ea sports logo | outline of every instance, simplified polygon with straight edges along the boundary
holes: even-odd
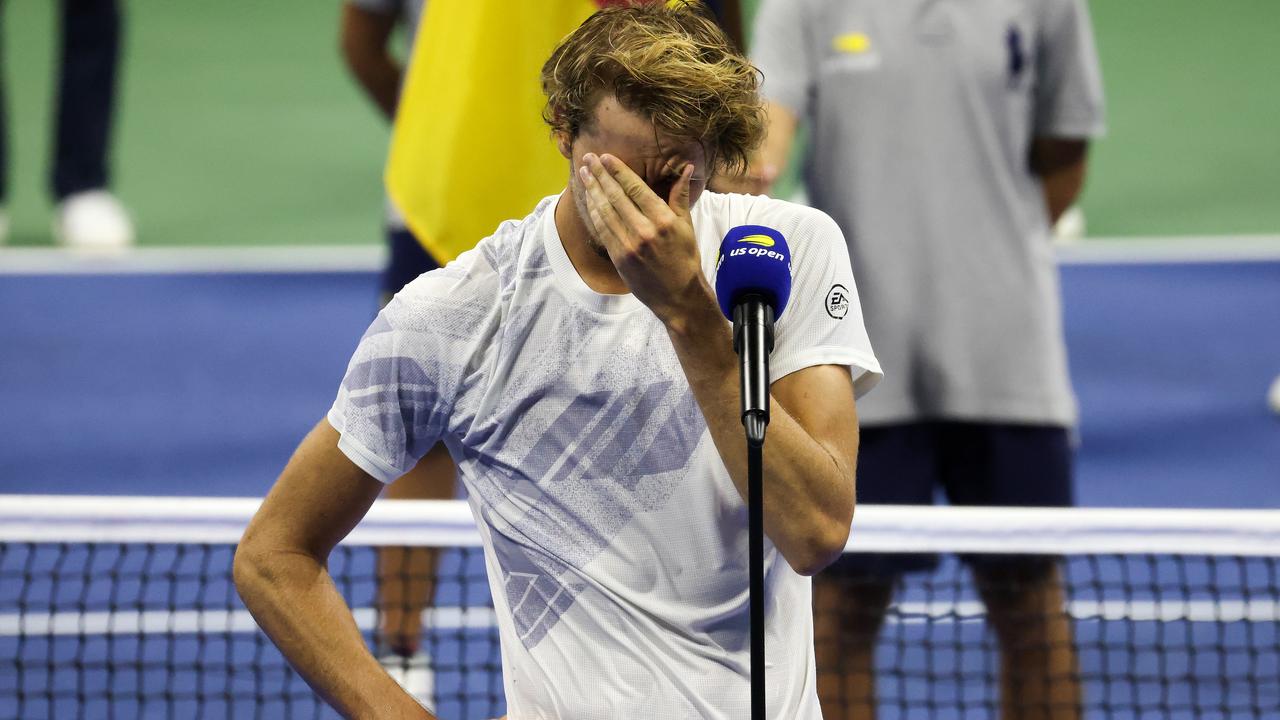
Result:
[[[826,311],[830,317],[838,320],[842,319],[847,315],[850,304],[850,297],[847,289],[842,285],[836,284],[831,289],[826,297],[825,306]]]

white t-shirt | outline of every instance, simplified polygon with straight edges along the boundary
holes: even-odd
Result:
[[[374,477],[389,483],[407,471],[439,439],[451,450],[481,532],[500,631],[506,696],[511,720],[651,718],[744,718],[749,712],[749,624],[746,508],[718,455],[663,325],[632,295],[597,295],[578,276],[557,235],[552,196],[521,222],[507,222],[473,250],[408,285],[381,313],[360,342],[329,416],[345,455]],[[792,248],[794,281],[790,302],[779,322],[771,366],[774,379],[819,363],[849,365],[859,394],[878,381],[880,370],[866,336],[843,238],[834,222],[821,212],[768,198],[705,193],[692,210],[705,273],[712,279],[719,241],[732,226],[757,223],[781,230]],[[795,573],[766,539],[767,651],[770,718],[798,720],[820,718],[815,688],[809,580]]]

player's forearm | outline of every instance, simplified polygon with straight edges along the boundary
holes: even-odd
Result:
[[[775,401],[771,401],[770,418],[763,466],[764,530],[795,571],[809,575],[828,565],[841,551],[847,539],[854,506],[853,468],[846,468]],[[708,299],[705,307],[685,315],[680,323],[668,323],[668,330],[680,362],[705,419],[715,446],[742,498],[747,498],[747,447],[741,417],[738,360],[732,349],[732,328],[719,313],[707,287]]]
[[[266,549],[247,537],[236,552],[234,574],[237,588],[251,614],[292,665],[317,692],[347,718],[400,718],[420,720],[432,718],[384,672],[366,648],[351,613],[323,565],[307,554]]]

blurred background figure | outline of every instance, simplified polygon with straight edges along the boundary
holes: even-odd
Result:
[[[883,386],[859,405],[862,433],[858,478],[859,504],[931,504],[939,490],[955,505],[1064,506],[1073,504],[1071,430],[1077,415],[1068,375],[1050,227],[1076,199],[1084,181],[1087,141],[1103,131],[1103,88],[1085,1],[1059,0],[1013,5],[992,0],[962,5],[931,0],[843,2],[835,0],[763,0],[757,19],[752,55],[763,74],[771,131],[754,169],[728,187],[765,192],[784,168],[800,123],[812,133],[803,166],[810,203],[832,215],[846,233],[869,333],[887,371]],[[1076,718],[1080,699],[1075,657],[1057,565],[1047,558],[995,558],[969,562],[1002,651],[1001,695],[1005,718]],[[819,690],[827,718],[875,716],[874,647],[900,573],[934,567],[937,557],[845,555],[814,582]]]
[[[440,552],[437,548],[383,547],[378,554],[379,617],[375,653],[389,673],[409,692],[427,705],[433,705],[434,676],[429,655],[421,646],[423,612],[432,604]],[[424,0],[347,0],[342,9],[340,35],[341,53],[352,76],[389,123],[395,118],[406,61],[412,49],[424,8]],[[441,266],[406,226],[403,218],[389,199],[385,203],[384,235],[388,249],[388,261],[381,280],[381,305],[385,305],[401,289],[419,275]],[[451,499],[455,493],[455,469],[443,444],[433,449],[414,470],[388,487],[386,497],[399,499]],[[398,29],[403,32],[405,53],[400,58],[393,49],[393,37]]]
[[[133,244],[134,226],[126,209],[110,190],[109,159],[118,74],[122,19],[117,0],[62,0],[60,57],[53,159],[50,171],[50,188],[56,205],[52,225],[54,237],[60,244],[77,249],[117,249]],[[6,108],[0,107],[0,243],[7,239],[10,222],[6,208],[8,171]],[[3,104],[3,80],[0,76],[0,104]],[[3,16],[4,3],[0,2],[0,20]]]
[[[366,95],[389,123],[394,120],[406,62],[395,51],[393,37],[398,28],[403,32],[404,58],[411,52],[425,4],[424,0],[347,0],[342,9],[341,32],[341,50],[348,69]],[[441,266],[414,236],[393,204],[388,199],[385,212],[384,233],[389,252],[389,259],[382,280],[383,305],[413,278]]]

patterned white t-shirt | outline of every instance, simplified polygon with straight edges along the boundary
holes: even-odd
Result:
[[[595,294],[577,274],[562,245],[553,220],[557,197],[549,197],[521,222],[510,222],[445,268],[423,275],[399,293],[366,331],[328,416],[347,457],[384,483],[405,474],[436,441],[445,442],[457,464],[484,542],[488,574],[500,629],[506,697],[511,720],[651,718],[744,718],[749,712],[749,636],[746,508],[715,448],[663,325],[635,296]],[[769,198],[705,193],[692,211],[707,278],[712,279],[720,240],[731,227],[744,224],[768,225],[784,233],[793,254],[793,292],[780,320],[771,365],[774,380],[814,364],[849,365],[859,394],[877,382],[881,371],[867,339],[845,245],[836,224],[821,212]],[[809,579],[796,574],[766,539],[768,705],[770,717],[791,720],[820,718],[815,688]]]

